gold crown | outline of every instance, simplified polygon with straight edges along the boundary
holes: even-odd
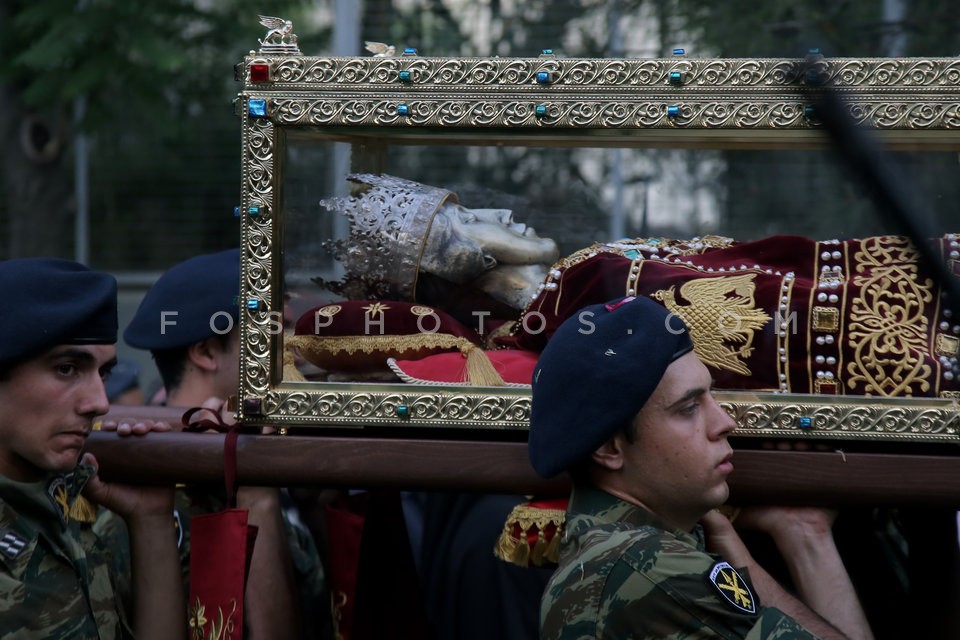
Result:
[[[345,268],[345,274],[340,281],[329,281],[314,277],[315,282],[335,293],[350,299],[380,298],[414,300],[418,273],[427,236],[437,211],[447,202],[458,203],[457,195],[447,190],[387,175],[351,174],[347,179],[354,184],[352,190],[355,195],[321,200],[320,204],[328,210],[349,217],[349,239],[329,241],[323,244]]]

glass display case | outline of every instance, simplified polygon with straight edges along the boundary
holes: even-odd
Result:
[[[955,206],[960,138],[960,61],[950,58],[695,59],[682,54],[659,59],[581,59],[546,51],[532,58],[436,58],[384,46],[368,58],[302,56],[291,33],[268,36],[237,68],[242,85],[236,104],[242,125],[241,282],[241,378],[236,415],[242,423],[294,429],[373,428],[402,433],[430,429],[523,433],[531,410],[529,384],[538,352],[554,327],[584,305],[627,295],[649,295],[690,325],[699,354],[715,375],[718,399],[738,420],[737,436],[943,445],[960,442],[960,310],[948,293],[960,278]],[[856,181],[857,155],[880,162],[880,187]],[[924,196],[908,220],[887,217],[903,192]]]

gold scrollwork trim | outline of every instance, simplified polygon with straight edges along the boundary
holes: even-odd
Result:
[[[249,300],[267,307],[271,301],[273,265],[273,241],[274,225],[272,215],[247,215],[241,217],[241,288],[238,302],[242,319],[241,324],[242,356],[240,366],[241,385],[240,396],[265,393],[269,387],[272,357],[271,341],[277,330],[274,315],[261,308],[251,310],[248,306]],[[258,205],[264,211],[269,211],[273,202],[275,174],[274,160],[276,127],[267,120],[245,118],[243,130],[243,160],[241,169],[244,188],[241,211],[248,212],[251,205]]]
[[[392,389],[384,392],[372,391],[355,392],[271,391],[264,396],[263,411],[267,421],[281,423],[340,425],[370,425],[385,424],[427,426],[476,426],[491,429],[526,429],[529,423],[530,399],[528,395],[505,395],[491,396],[482,394],[441,392],[431,393],[403,393]]]
[[[823,58],[810,62],[798,59],[686,58],[604,59],[580,58],[350,58],[304,57],[265,57],[272,70],[271,82],[284,88],[364,87],[399,84],[400,71],[410,72],[410,86],[459,90],[474,89],[481,86],[538,89],[537,74],[544,71],[550,74],[549,86],[553,89],[621,89],[669,86],[672,72],[680,72],[678,88],[759,89],[781,89],[804,84],[808,69],[816,71],[818,80],[840,88],[853,88],[870,91],[886,87],[943,92],[960,87],[960,61],[955,58]]]
[[[749,437],[795,437],[862,440],[893,440],[927,442],[960,442],[960,408],[954,403],[936,402],[909,404],[880,403],[872,404],[864,397],[860,402],[852,401],[848,396],[842,404],[836,397],[799,403],[789,401],[773,402],[742,401],[734,399],[736,394],[724,394],[727,398],[720,403],[738,423],[735,435]]]
[[[796,98],[779,101],[740,99],[699,99],[682,96],[661,96],[653,102],[648,96],[629,96],[608,100],[564,99],[554,95],[541,101],[530,96],[459,99],[432,97],[421,95],[405,103],[408,112],[401,116],[397,107],[402,100],[396,96],[324,98],[272,97],[270,115],[278,124],[308,126],[460,127],[615,129],[645,128],[742,129],[809,129],[815,126],[805,115],[803,99]],[[947,104],[919,103],[907,100],[849,103],[846,107],[855,123],[890,130],[960,129],[960,100]],[[546,108],[543,114],[537,113],[537,105]],[[669,109],[676,104],[676,113]]]

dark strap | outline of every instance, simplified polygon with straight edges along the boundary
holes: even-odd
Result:
[[[181,420],[187,432],[203,432],[213,430],[219,433],[226,433],[224,444],[224,475],[227,499],[227,508],[236,508],[236,495],[237,447],[239,432],[239,425],[229,425],[224,422],[219,412],[205,407],[193,407],[184,413]],[[202,412],[212,415],[213,419],[205,417],[201,418],[195,417]]]

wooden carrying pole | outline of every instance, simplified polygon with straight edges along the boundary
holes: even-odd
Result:
[[[564,495],[570,486],[566,476],[547,481],[538,477],[530,466],[524,442],[463,441],[349,436],[324,436],[319,428],[316,436],[240,435],[238,445],[238,482],[245,485],[314,486],[329,488],[393,488],[547,495]],[[960,507],[960,456],[760,450],[738,450],[733,459],[735,470],[729,479],[732,504],[900,505],[938,505]],[[105,479],[129,482],[223,483],[223,435],[214,433],[152,433],[145,436],[121,436],[103,431],[92,433],[86,448],[97,456]],[[179,424],[181,412],[173,409],[116,407],[105,419],[149,417]]]

